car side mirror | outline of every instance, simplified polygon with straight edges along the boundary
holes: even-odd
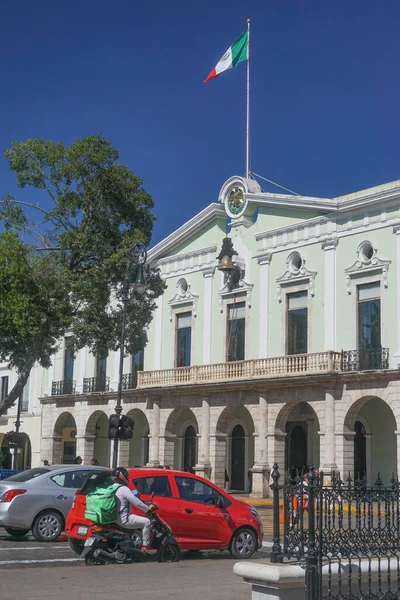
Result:
[[[216,507],[220,508],[221,509],[225,508],[225,504],[223,498],[220,496],[219,495],[216,499],[216,504],[215,502]]]

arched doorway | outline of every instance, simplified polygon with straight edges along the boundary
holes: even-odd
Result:
[[[136,467],[145,466],[149,461],[149,425],[148,420],[144,412],[139,409],[134,409],[128,412],[128,416],[134,421],[134,432],[132,440],[129,443],[129,455],[128,462],[130,467]]]
[[[215,444],[215,452],[216,456],[224,457],[224,461],[215,465],[215,483],[234,492],[249,492],[251,488],[251,469],[254,463],[254,424],[252,416],[248,408],[241,403],[224,408],[217,422]]]
[[[91,458],[96,458],[100,466],[109,466],[110,448],[110,442],[108,438],[108,421],[107,417],[105,413],[101,413],[96,423],[95,428],[95,439],[93,452],[94,456]]]
[[[110,466],[110,442],[108,438],[108,419],[106,414],[102,411],[99,410],[92,413],[86,425],[85,440],[85,456],[83,457],[85,464],[89,464],[92,459],[97,459],[99,465],[104,466]]]
[[[2,457],[2,468],[11,468],[19,470],[24,470],[31,467],[31,444],[29,436],[25,433],[18,433],[11,431],[4,435],[0,449]]]
[[[320,467],[320,439],[319,432],[320,428],[318,416],[311,405],[304,401],[295,401],[284,405],[278,415],[275,426],[274,455],[274,459],[279,465],[284,465],[286,472],[292,476],[301,473],[311,466],[316,468]]]
[[[310,465],[308,463],[308,429],[307,422],[299,423],[286,423],[286,466],[285,464],[286,470],[290,472],[291,476],[305,472]]]
[[[367,477],[367,459],[366,436],[366,432],[365,428],[363,424],[360,420],[355,421],[354,430],[355,434],[354,439],[354,477],[357,479],[363,479]]]
[[[192,426],[194,430],[196,438],[198,433],[198,425],[196,417],[193,411],[187,407],[181,407],[173,409],[168,418],[165,429],[164,446],[163,460],[159,461],[165,465],[181,470],[185,469],[185,434],[188,428]],[[197,462],[197,441],[196,439],[195,452],[195,465]],[[193,433],[191,429],[188,433],[189,437]],[[190,443],[193,453],[193,440]]]
[[[76,454],[76,434],[77,432],[76,423],[71,413],[65,412],[59,416],[54,427],[53,442],[53,449],[52,464],[72,464]]]
[[[365,472],[368,485],[373,485],[377,479],[379,475],[384,485],[389,485],[393,474],[397,474],[397,424],[391,407],[382,399],[378,397],[364,397],[356,401],[349,410],[344,420],[343,454],[344,458],[343,469],[344,473],[350,472],[357,479],[358,471]]]
[[[240,424],[236,424],[232,431],[231,438],[231,474],[230,489],[241,491],[245,489],[245,471],[246,467],[245,460],[245,432],[243,426]]]
[[[183,467],[185,471],[189,472],[194,473],[194,468],[197,463],[197,436],[196,431],[193,425],[189,425],[186,429],[184,434],[183,453]]]

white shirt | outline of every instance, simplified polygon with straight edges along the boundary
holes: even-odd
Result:
[[[148,506],[144,503],[125,485],[121,485],[116,492],[115,496],[116,496],[117,507],[119,518],[122,523],[127,521],[131,512],[130,506],[132,505],[140,509],[144,512],[147,512]],[[115,486],[119,485],[118,483],[114,483]]]

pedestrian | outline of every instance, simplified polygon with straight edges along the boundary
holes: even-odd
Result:
[[[248,472],[248,485],[249,493],[252,493],[252,486],[253,474],[251,469],[249,469]]]
[[[92,458],[91,461],[91,465],[94,466],[99,466],[99,462],[97,458]]]
[[[227,491],[229,488],[229,480],[230,482],[227,470],[225,468],[225,490]]]
[[[74,460],[73,459],[73,464],[79,465],[83,464],[81,463],[83,462],[81,457],[80,456],[76,456]]]

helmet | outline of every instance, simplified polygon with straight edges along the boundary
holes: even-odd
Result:
[[[125,484],[129,486],[129,474],[126,468],[122,467],[118,467],[112,471],[112,473],[113,477]]]

